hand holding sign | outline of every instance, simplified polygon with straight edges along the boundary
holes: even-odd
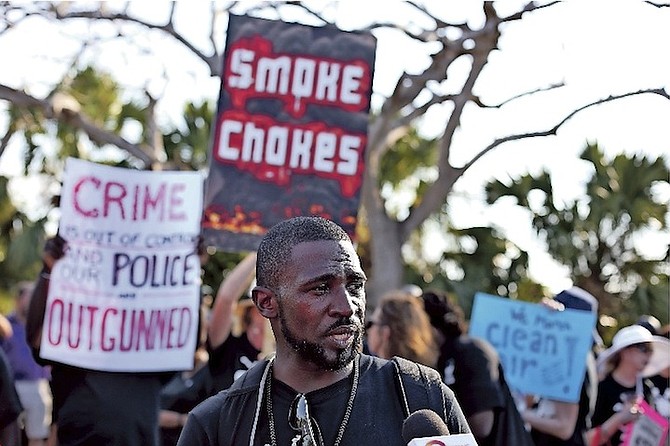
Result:
[[[51,271],[55,262],[59,259],[63,257],[66,247],[66,242],[60,235],[56,235],[56,236],[47,240],[44,247],[42,255],[43,262],[48,271]]]

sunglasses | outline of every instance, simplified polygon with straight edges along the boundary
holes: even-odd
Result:
[[[652,353],[653,351],[653,347],[651,344],[645,343],[643,344],[635,344],[631,345],[631,347],[636,349],[643,353]]]
[[[298,443],[302,445],[317,446],[323,445],[323,442],[320,430],[316,423],[311,417],[309,411],[309,406],[306,398],[304,394],[298,394],[289,408],[288,422],[290,427],[294,430],[300,432],[302,437],[302,442]]]

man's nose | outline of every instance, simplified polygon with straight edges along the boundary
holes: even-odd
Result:
[[[334,298],[331,307],[331,311],[338,316],[344,316],[348,317],[354,314],[356,309],[355,300],[351,293],[347,290],[346,286],[342,286],[337,288],[337,290],[334,294]]]

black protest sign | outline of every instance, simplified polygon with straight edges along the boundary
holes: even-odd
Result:
[[[371,34],[346,32],[331,26],[315,27],[241,16],[230,16],[216,123],[213,136],[209,174],[206,184],[203,232],[207,243],[227,250],[253,250],[269,227],[284,219],[300,215],[320,215],[339,223],[353,237],[356,224],[363,173],[376,41]]]

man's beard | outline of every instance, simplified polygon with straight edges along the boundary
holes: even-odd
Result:
[[[322,345],[308,341],[304,339],[300,339],[288,328],[282,308],[280,303],[279,308],[279,317],[281,325],[281,332],[287,342],[299,355],[302,359],[310,362],[316,365],[323,370],[333,371],[337,371],[342,369],[351,363],[362,349],[362,326],[360,322],[356,322],[354,317],[350,318],[342,318],[330,327],[330,330],[343,325],[354,325],[358,328],[354,335],[354,339],[350,346],[344,349],[337,351],[335,359],[331,360],[326,356],[326,352]],[[363,315],[361,309],[356,316],[358,316],[358,321],[362,321]]]

